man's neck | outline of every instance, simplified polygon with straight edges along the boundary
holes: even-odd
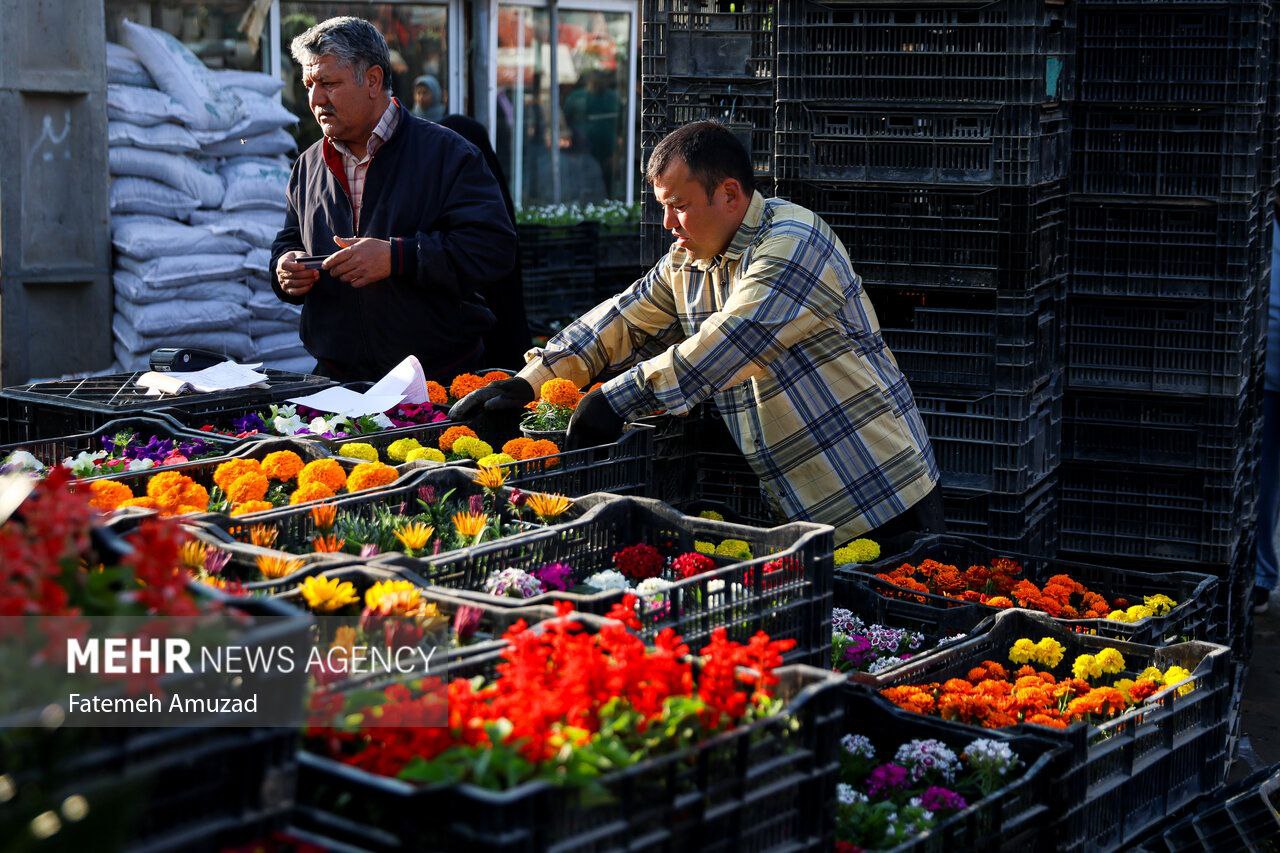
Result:
[[[362,160],[366,156],[370,137],[380,121],[390,103],[390,99],[384,96],[376,110],[373,120],[358,136],[358,140],[343,141],[347,148],[357,160]]]

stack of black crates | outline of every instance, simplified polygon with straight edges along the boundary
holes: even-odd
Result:
[[[1222,577],[1217,639],[1246,652],[1253,578],[1261,397],[1269,290],[1275,141],[1271,12],[1268,0],[1157,3],[1080,0],[1078,12],[1078,94],[1074,119],[1063,448],[1060,549],[1063,556],[1154,572],[1188,569]]]
[[[774,149],[779,194],[820,214],[844,243],[877,310],[884,338],[911,384],[942,470],[944,499],[950,530],[1024,552],[1050,553],[1056,544],[1056,497],[1062,413],[1062,302],[1065,291],[1067,187],[1074,48],[1072,6],[1043,0],[1006,0],[945,3],[778,0],[778,101]]]

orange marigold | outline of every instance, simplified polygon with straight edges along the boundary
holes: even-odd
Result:
[[[313,483],[323,484],[329,490],[330,496],[335,495],[346,483],[346,472],[336,460],[329,458],[312,461],[306,464],[299,473],[297,477],[298,486],[301,488]]]
[[[542,400],[552,405],[573,408],[577,405],[582,396],[581,392],[571,380],[556,378],[543,383],[540,390],[540,396]]]
[[[439,450],[449,454],[458,438],[465,437],[479,438],[475,431],[465,426],[454,426],[448,428],[443,432],[438,441]]]
[[[397,479],[398,473],[394,467],[378,462],[369,462],[355,465],[347,479],[347,491],[353,493],[373,488],[388,485]]]
[[[524,459],[523,455],[526,448],[533,443],[533,440],[522,436],[510,440],[503,444],[501,451],[517,460]]]
[[[300,456],[292,451],[285,450],[269,453],[262,461],[262,472],[268,479],[283,482],[293,480],[303,468],[304,464]]]
[[[251,472],[262,473],[262,465],[257,459],[238,458],[229,460],[219,465],[215,470],[213,477],[214,482],[224,493],[228,492],[231,484],[243,474]]]
[[[523,456],[519,457],[523,460],[553,456],[561,452],[559,447],[552,441],[545,439],[540,439],[532,442],[524,448]],[[546,467],[555,467],[560,461],[553,458],[546,461]]]
[[[148,509],[157,509],[157,505],[154,499],[147,497],[141,497],[139,498],[131,498],[120,503],[118,508],[123,508],[134,507]]]
[[[233,505],[237,505],[251,501],[258,502],[262,501],[270,485],[267,476],[261,473],[248,472],[235,479],[226,491],[228,498]]]
[[[490,382],[480,376],[470,373],[464,373],[455,377],[449,388],[449,393],[452,398],[459,399],[474,391],[486,386]]]
[[[294,505],[306,502],[325,499],[334,497],[335,493],[325,482],[313,481],[301,486],[293,492],[290,498],[290,504]]]
[[[275,507],[269,501],[259,500],[248,500],[235,506],[230,513],[231,517],[236,517],[253,513],[269,511]]]
[[[436,406],[445,406],[448,402],[448,394],[446,389],[440,384],[434,381],[427,380],[426,384],[426,388],[429,401]]]
[[[121,506],[125,502],[134,498],[133,492],[128,486],[113,480],[98,480],[90,483],[91,498],[90,502],[92,506],[103,512],[110,512]]]
[[[500,370],[495,370],[484,373],[482,377],[487,383],[497,381],[505,380],[511,378],[511,375],[504,371]]]
[[[162,515],[182,514],[207,511],[209,498],[208,491],[189,477],[174,471],[154,475],[147,485],[147,496],[155,500],[157,508]]]

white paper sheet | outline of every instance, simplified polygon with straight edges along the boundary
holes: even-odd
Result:
[[[261,362],[249,364],[239,364],[233,361],[227,361],[198,371],[176,372],[146,372],[135,381],[138,386],[147,388],[149,394],[157,395],[162,393],[177,394],[189,392],[206,393],[250,387],[267,383],[268,376],[254,369],[262,366]]]
[[[352,417],[357,417],[382,413],[399,404],[404,397],[396,394],[373,394],[372,391],[363,393],[341,386],[335,386],[307,396],[291,398],[287,401],[320,411]]]
[[[400,363],[374,385],[367,393],[371,395],[400,395],[405,404],[420,404],[429,401],[424,371],[418,359],[414,356],[409,356]]]

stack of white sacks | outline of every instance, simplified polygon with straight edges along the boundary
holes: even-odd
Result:
[[[282,83],[266,73],[209,70],[186,47],[165,32],[124,21],[121,26],[122,45],[107,44],[111,239],[116,250],[114,344],[121,370],[146,369],[151,351],[163,346],[192,346],[216,351],[239,360],[263,361],[267,367],[308,373],[315,364],[298,339],[300,308],[280,302],[272,293],[268,277],[270,247],[284,219],[285,195],[294,140],[284,128],[298,119],[277,100]]]

